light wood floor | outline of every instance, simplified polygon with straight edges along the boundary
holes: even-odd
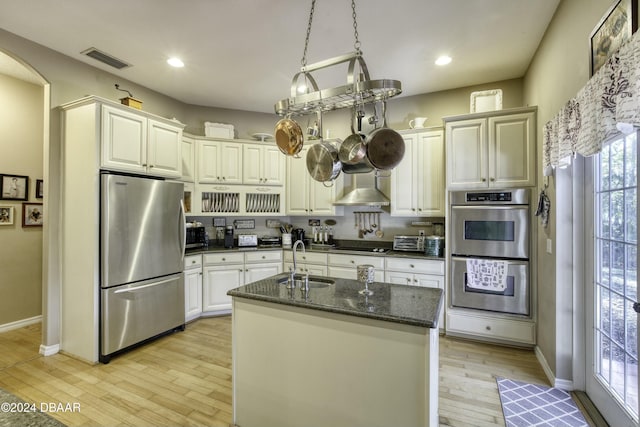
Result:
[[[110,364],[92,366],[62,354],[46,357],[38,355],[40,340],[40,325],[34,325],[0,334],[0,387],[39,407],[41,402],[80,404],[80,413],[50,413],[53,417],[70,426],[150,426],[228,426],[231,422],[231,318],[227,317],[201,319],[188,325],[186,331],[168,336],[112,360]],[[496,346],[440,337],[440,422],[442,426],[504,426],[495,376],[549,385],[533,351]]]

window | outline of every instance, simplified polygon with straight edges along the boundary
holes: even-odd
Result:
[[[594,295],[596,320],[594,329],[595,359],[595,374],[602,384],[635,419],[638,415],[638,389],[637,318],[632,306],[637,299],[637,135],[633,134],[618,140],[604,147],[596,163],[595,197],[596,207],[595,246],[595,274]]]

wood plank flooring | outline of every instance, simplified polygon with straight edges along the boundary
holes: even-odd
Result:
[[[231,367],[231,317],[203,318],[188,325],[186,331],[168,336],[112,360],[110,364],[92,366],[63,354],[45,357],[38,355],[40,340],[40,325],[34,325],[0,334],[0,387],[39,407],[41,402],[80,404],[80,412],[48,413],[68,426],[229,426],[232,420]],[[497,346],[440,337],[440,426],[505,426],[494,376],[502,376],[517,380],[549,384],[532,351]]]

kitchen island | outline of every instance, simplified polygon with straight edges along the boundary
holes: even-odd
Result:
[[[233,299],[233,419],[238,427],[267,426],[438,426],[438,318],[442,305],[442,290],[375,282],[369,286],[374,295],[366,296],[357,293],[364,287],[360,282],[346,279],[311,277],[309,292],[286,288],[287,274],[281,274],[231,290],[229,294]]]

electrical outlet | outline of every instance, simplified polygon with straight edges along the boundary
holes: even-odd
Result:
[[[419,236],[425,236],[425,231],[421,229],[419,230],[418,231]]]
[[[552,239],[549,239],[549,237],[546,241],[546,251],[548,254],[552,254],[553,248]]]

